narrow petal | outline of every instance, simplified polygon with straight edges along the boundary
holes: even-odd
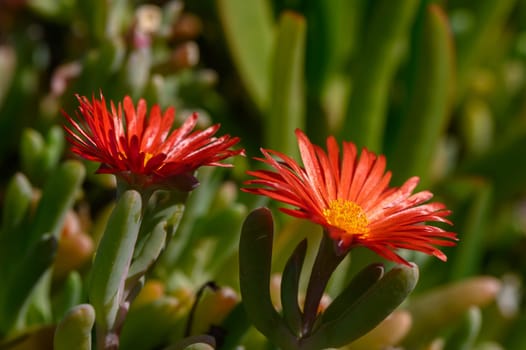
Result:
[[[443,224],[452,225],[447,218],[450,214],[443,203],[429,202],[434,195],[428,191],[413,193],[419,181],[418,177],[409,178],[401,187],[389,187],[391,173],[386,170],[386,158],[382,155],[378,156],[364,148],[359,156],[355,145],[344,141],[341,160],[339,148],[333,136],[327,139],[327,152],[318,146],[312,144],[304,133],[298,130],[296,132],[302,162],[302,166],[285,155],[273,150],[261,150],[264,157],[255,159],[267,165],[271,170],[248,171],[247,174],[253,178],[246,181],[243,191],[268,197],[292,207],[279,208],[282,212],[295,217],[309,220],[324,227],[329,237],[336,241],[338,248],[345,251],[355,246],[365,246],[384,258],[397,263],[409,265],[397,252],[400,248],[418,251],[435,256],[444,261],[448,258],[438,247],[454,246],[458,239],[455,233],[442,229]]]
[[[204,130],[192,132],[197,123],[197,114],[192,115],[186,119],[182,126],[171,131],[175,113],[173,108],[168,108],[163,115],[159,106],[155,104],[148,113],[146,101],[142,99],[135,105],[129,96],[124,97],[122,103],[114,104],[112,100],[108,109],[102,93],[99,100],[92,96],[91,101],[83,96],[76,96],[79,103],[74,119],[64,112],[67,123],[64,127],[73,152],[86,159],[101,162],[98,173],[113,173],[132,186],[140,188],[149,186],[189,191],[199,184],[193,174],[200,166],[232,166],[220,162],[232,156],[245,154],[243,149],[237,150],[232,149],[241,139],[227,135],[214,137],[220,127],[217,123]]]
[[[341,173],[340,186],[338,190],[338,198],[349,198],[349,191],[351,188],[351,184],[353,180],[355,165],[356,158],[357,154],[357,149],[355,145],[351,143],[343,142],[343,156],[341,169]]]

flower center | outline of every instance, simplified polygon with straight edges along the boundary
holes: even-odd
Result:
[[[349,234],[365,234],[369,232],[368,221],[364,211],[359,205],[352,201],[340,199],[330,201],[329,208],[323,209],[323,214],[328,223],[343,230]]]
[[[147,166],[146,165],[148,162],[153,156],[153,154],[148,152],[146,152],[144,158],[144,162],[143,166]]]

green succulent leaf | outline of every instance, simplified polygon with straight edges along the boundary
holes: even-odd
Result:
[[[17,173],[8,184],[4,199],[2,218],[2,223],[0,233],[0,271],[4,270],[7,261],[13,261],[20,252],[25,246],[25,241],[26,237],[21,233],[15,231],[20,228],[21,224],[26,216],[33,197],[33,189],[27,178],[22,173]]]
[[[271,64],[271,57],[274,40],[274,27],[269,0],[254,0],[249,2],[244,0],[217,0],[216,3],[228,45],[235,64],[242,80],[253,100],[260,110],[264,110],[267,106],[269,98],[268,93],[270,84],[269,75]]]
[[[271,84],[270,85],[270,104],[268,112],[268,118],[265,122],[265,147],[279,150],[290,156],[298,153],[294,132],[295,128],[304,128],[305,110],[305,91],[304,73],[306,22],[303,16],[295,12],[287,11],[280,16],[275,50]]]
[[[477,307],[472,307],[466,312],[459,325],[455,330],[452,335],[448,337],[444,350],[467,350],[474,349],[476,340],[481,330],[482,318],[481,310]]]
[[[123,193],[112,213],[107,224],[106,229],[99,244],[93,264],[89,289],[89,299],[97,314],[97,322],[102,329],[110,330],[114,325],[123,296],[126,278],[133,255],[141,221],[141,195],[132,189]]]
[[[465,208],[460,208],[458,213],[455,214],[458,219],[455,224],[459,227],[457,232],[462,232],[462,238],[455,250],[451,263],[451,280],[458,280],[475,275],[479,272],[485,250],[484,246],[490,226],[493,195],[493,187],[488,182],[476,180],[467,183],[471,188],[473,193],[469,197],[468,202]]]
[[[66,212],[71,208],[78,190],[83,181],[85,174],[84,166],[80,162],[71,160],[65,162],[53,172],[46,182],[35,214],[29,239],[30,243],[38,240],[43,234],[48,233],[58,238],[60,231],[62,228]]]
[[[89,304],[82,304],[76,306],[69,310],[62,320],[58,324],[53,338],[54,344],[54,350],[68,350],[72,349],[85,350],[91,350],[91,345],[92,341],[91,336],[92,330],[95,320],[95,309]]]
[[[27,129],[23,131],[21,136],[20,147],[20,151],[21,163],[23,171],[31,177],[33,178],[38,174],[39,164],[41,156],[45,150],[45,142],[41,134],[35,130],[31,129]]]
[[[412,74],[414,81],[411,87],[405,114],[401,122],[399,134],[391,155],[389,158],[395,183],[399,184],[411,176],[418,175],[421,179],[421,185],[426,183],[429,179],[431,163],[435,155],[438,143],[448,124],[452,99],[451,92],[454,84],[454,61],[453,40],[446,15],[438,5],[432,4],[426,7],[424,15],[423,26],[417,47],[417,51],[413,53],[415,57]]]
[[[76,271],[72,271],[67,277],[58,295],[54,298],[53,303],[53,314],[55,318],[59,320],[71,309],[76,305],[80,304],[83,296],[83,284],[81,275]]]
[[[353,79],[353,85],[345,120],[340,136],[346,140],[352,140],[360,147],[365,146],[369,149],[376,152],[381,151],[386,119],[386,109],[388,101],[388,94],[395,71],[399,64],[402,56],[403,41],[412,22],[418,6],[419,0],[406,0],[398,1],[395,7],[390,0],[376,0],[371,20],[367,24],[367,31],[364,45],[357,58]]]
[[[55,125],[50,129],[46,135],[46,147],[44,152],[42,156],[42,162],[44,169],[50,171],[55,168],[58,164],[60,159],[63,154],[64,150],[64,145],[65,139],[64,132],[61,126]]]
[[[145,241],[140,250],[135,257],[129,269],[127,279],[128,281],[137,279],[144,275],[157,259],[165,246],[167,236],[166,227],[167,223],[164,221],[158,223],[150,234],[145,237]]]
[[[288,344],[296,341],[272,304],[270,294],[270,279],[273,237],[273,220],[269,210],[265,208],[255,209],[250,213],[243,224],[239,246],[239,269],[240,288],[243,302],[248,318],[257,329],[277,345]]]
[[[403,343],[404,347],[411,349],[419,347],[429,342],[434,338],[445,328],[451,326],[454,322],[458,320],[472,307],[482,307],[493,301],[501,287],[501,283],[497,278],[488,276],[478,276],[456,282],[435,288],[412,298],[407,307],[411,314],[413,319],[413,323],[409,334],[404,338]]]
[[[456,45],[458,60],[457,64],[458,88],[458,95],[463,96],[473,73],[474,67],[478,66],[488,44],[491,40],[495,40],[497,36],[500,32],[499,28],[505,28],[504,23],[513,9],[517,0],[506,0],[496,1],[486,0],[477,3],[473,3],[471,9],[474,22],[478,24],[472,27],[468,32],[463,35],[459,35],[456,40]]]
[[[233,350],[237,348],[241,341],[244,335],[247,333],[250,328],[250,323],[247,317],[244,305],[240,302],[230,313],[225,320],[221,326],[226,330],[227,330],[225,338],[221,348],[225,350]]]
[[[6,233],[16,227],[24,217],[33,197],[33,192],[32,187],[26,176],[21,173],[16,173],[8,184],[4,199],[4,203],[2,217],[2,231]]]
[[[307,249],[307,240],[303,239],[298,245],[290,257],[283,271],[281,285],[281,300],[284,318],[292,332],[297,336],[300,336],[302,325],[302,313],[298,303],[299,284],[302,268],[304,262]]]
[[[132,306],[122,329],[120,340],[120,348],[123,350],[146,350],[158,347],[164,342],[170,333],[174,331],[177,323],[181,318],[183,314],[180,312],[181,306],[177,299],[168,296],[164,296],[154,301],[140,306]]]
[[[325,348],[340,347],[360,337],[372,329],[390,314],[395,308],[401,304],[414,288],[418,279],[418,268],[414,265],[410,267],[404,265],[396,267],[391,270],[382,278],[372,286],[348,307],[344,313],[335,319],[330,319],[321,323],[312,336],[302,340],[305,349],[320,349]]]
[[[326,85],[326,80],[337,74],[341,74],[356,45],[358,37],[358,29],[364,15],[363,7],[367,3],[360,1],[332,0],[330,1],[312,1],[305,4],[305,14],[307,21],[307,51],[306,72],[309,84],[309,89],[313,89],[316,93],[320,93]]]
[[[3,286],[5,290],[3,297],[0,301],[0,332],[6,333],[10,331],[19,315],[23,311],[23,307],[31,293],[50,266],[53,261],[58,245],[57,238],[48,234],[43,236],[30,248],[28,252],[14,268],[13,272]]]
[[[237,203],[221,211],[210,221],[212,221],[208,228],[221,227],[225,231],[214,235],[216,242],[205,269],[213,275],[220,272],[223,267],[226,260],[235,253],[239,239],[239,235],[232,232],[239,232],[244,218],[246,216],[247,210],[245,206]]]
[[[331,303],[321,316],[321,322],[322,324],[336,319],[344,314],[348,308],[352,308],[355,302],[363,295],[383,277],[384,271],[382,264],[377,263],[373,263],[357,273],[347,286]]]
[[[175,344],[163,350],[214,350],[216,347],[216,342],[214,337],[209,335],[196,335],[198,336],[193,336],[186,338]]]

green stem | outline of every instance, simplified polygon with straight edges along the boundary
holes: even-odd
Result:
[[[345,256],[345,254],[339,255],[336,252],[334,245],[334,241],[329,237],[325,232],[320,243],[315,261],[313,265],[307,288],[304,306],[302,336],[305,337],[311,334],[313,327],[318,315],[319,305],[325,289],[332,274]]]

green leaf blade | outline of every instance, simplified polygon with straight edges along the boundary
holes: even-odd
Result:
[[[412,22],[418,6],[418,0],[399,0],[395,7],[390,0],[375,1],[373,17],[368,25],[366,42],[357,59],[355,73],[353,77],[352,90],[343,127],[340,134],[341,139],[352,140],[360,147],[367,147],[370,151],[378,152],[382,150],[389,90],[396,68],[400,65],[401,52],[408,28]]]
[[[48,233],[58,237],[63,224],[66,213],[71,207],[76,195],[85,175],[85,170],[83,165],[77,161],[66,161],[51,174],[44,187],[42,197],[37,208],[32,226],[32,230],[30,238],[31,243],[37,240],[44,234]]]
[[[454,61],[453,40],[446,15],[438,5],[433,4],[426,7],[422,34],[418,43],[413,74],[415,81],[410,90],[408,100],[407,110],[402,121],[395,146],[391,148],[393,151],[389,158],[393,176],[393,182],[399,184],[403,183],[404,179],[417,175],[421,178],[421,185],[425,186],[429,179],[431,166],[440,138],[444,133],[449,121],[449,115],[452,98],[451,92],[454,84]]]
[[[304,129],[305,119],[305,90],[304,73],[306,26],[305,18],[299,14],[287,10],[281,16],[279,23],[272,75],[272,80],[270,86],[270,103],[267,118],[264,122],[264,137],[265,147],[278,150],[290,156],[298,153],[296,140],[294,136],[294,129],[299,128]]]
[[[336,319],[342,315],[350,305],[351,308],[355,301],[356,301],[383,277],[384,271],[382,264],[375,263],[368,266],[356,274],[356,275],[347,286],[331,303],[322,316],[322,324]]]
[[[395,309],[409,294],[414,288],[418,279],[418,268],[414,264],[413,267],[403,266],[396,267],[389,271],[386,275],[370,288],[343,314],[339,317],[321,324],[314,334],[310,337],[304,340],[306,349],[316,349],[336,347],[340,347],[358,338],[372,329]]]
[[[299,285],[302,267],[304,262],[307,249],[307,240],[303,239],[298,245],[290,257],[283,271],[281,285],[281,300],[284,318],[292,332],[297,336],[300,335],[303,322],[302,312],[298,304],[298,299]]]
[[[82,304],[74,307],[68,312],[57,326],[54,337],[54,350],[68,350],[72,349],[85,350],[91,350],[91,345],[92,341],[91,336],[91,331],[95,321],[95,309],[89,304]]]
[[[269,76],[274,35],[274,25],[268,0],[255,0],[251,1],[239,0],[217,0],[216,2],[222,24],[230,51],[241,78],[252,99],[260,110],[264,110],[268,103],[268,92],[270,83]]]
[[[53,236],[48,234],[41,237],[21,260],[12,273],[4,285],[5,293],[0,301],[0,333],[7,333],[12,330],[14,323],[22,311],[24,305],[37,284],[45,274],[53,261],[58,245],[57,239]]]
[[[109,219],[107,226],[96,253],[93,265],[89,291],[89,298],[98,316],[97,321],[106,331],[113,328],[123,295],[124,283],[128,272],[139,230],[141,221],[141,197],[138,192],[131,190],[123,193]]]
[[[255,327],[277,345],[295,342],[294,338],[272,304],[270,294],[270,280],[273,234],[273,221],[270,211],[265,208],[255,209],[250,213],[243,224],[239,247],[239,273],[240,287],[243,303],[249,319]]]

